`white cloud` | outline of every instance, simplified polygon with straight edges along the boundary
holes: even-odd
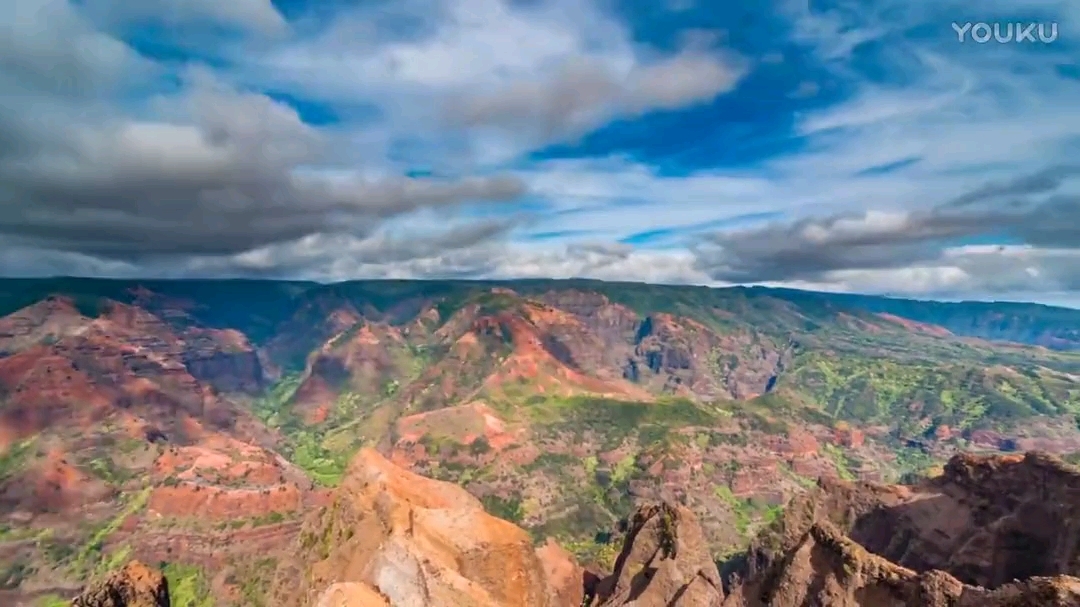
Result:
[[[226,2],[215,0],[142,0],[135,2],[124,0],[85,0],[81,5],[84,11],[98,19],[112,23],[130,24],[150,20],[173,26],[204,22],[235,27],[270,34],[282,33],[288,28],[285,19],[274,6],[271,0],[230,0]]]
[[[732,94],[734,116],[714,115],[715,121],[744,121],[775,102],[744,89],[748,70],[791,70],[796,52],[777,39],[755,65],[716,45],[727,38],[693,29],[671,34],[682,46],[663,52],[634,38],[636,30],[605,3],[579,0],[402,0],[396,3],[319,5],[321,13],[287,23],[269,0],[207,1],[17,0],[0,8],[0,191],[5,193],[0,272],[56,272],[192,274],[238,273],[345,278],[364,276],[573,276],[703,283],[730,280],[696,239],[708,224],[721,232],[714,242],[783,214],[786,242],[826,248],[861,238],[891,238],[920,225],[917,218],[989,182],[1035,172],[1080,153],[1080,82],[1060,77],[1058,66],[1079,65],[1080,5],[1066,0],[991,0],[976,7],[956,0],[837,2],[830,12],[797,0],[778,0],[764,11],[787,18],[812,70],[795,75],[781,100],[813,108],[789,117],[800,145],[754,165],[703,167],[686,175],[649,165],[649,155],[530,161],[527,154],[553,142],[572,142],[619,117],[630,120],[655,110],[676,111]],[[826,263],[809,273],[770,271],[763,278],[818,288],[926,294],[1065,293],[1078,288],[1066,220],[1080,186],[1018,196],[1056,216],[1043,222],[1028,217],[1019,244],[981,249],[936,240],[931,252],[904,243],[900,262],[886,263],[897,247],[880,249],[874,264]],[[950,22],[1021,18],[1060,21],[1061,45],[958,45]],[[120,37],[147,22],[185,28],[220,65],[182,68],[141,56]],[[262,93],[269,89],[331,106],[345,121],[322,127],[303,122],[303,113]],[[628,235],[668,230],[663,250],[610,245]],[[977,241],[992,239],[1014,226],[991,223],[960,233]],[[529,189],[527,221],[513,205],[497,209],[480,203],[512,198]],[[427,169],[446,178],[416,181],[401,178],[404,169]],[[753,269],[770,251],[743,249],[753,263],[722,262]],[[523,237],[548,232],[543,248]],[[940,28],[940,35],[919,35],[914,26]],[[134,259],[172,251],[172,259]],[[141,97],[139,87],[159,92],[154,98]],[[656,142],[680,133],[654,132]]]
[[[7,97],[12,94],[27,95],[30,91],[82,96],[101,92],[123,81],[150,76],[151,65],[121,41],[106,33],[98,30],[66,0],[10,0],[0,4],[0,96]]]
[[[407,3],[398,10],[421,23],[417,27],[423,34],[380,41],[372,12],[360,9],[340,15],[328,28],[255,58],[256,77],[332,102],[364,100],[376,104],[399,136],[410,136],[435,145],[456,145],[454,163],[465,157],[474,164],[502,163],[542,144],[570,140],[600,126],[615,117],[633,117],[652,110],[672,110],[707,101],[732,89],[747,70],[743,62],[729,53],[713,52],[696,37],[688,38],[684,52],[664,56],[635,43],[627,26],[593,2],[553,0],[525,4],[499,0],[455,0],[429,5],[429,12],[419,18],[416,3]]]

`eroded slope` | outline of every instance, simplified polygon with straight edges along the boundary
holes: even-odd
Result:
[[[820,605],[887,607],[965,605],[1080,605],[1080,580],[1070,576],[1080,574],[1080,501],[1080,472],[1055,458],[1031,452],[1024,456],[982,457],[962,454],[951,459],[942,475],[913,487],[905,487],[825,481],[816,489],[794,500],[781,518],[757,539],[730,580],[733,588],[724,607],[806,607]]]

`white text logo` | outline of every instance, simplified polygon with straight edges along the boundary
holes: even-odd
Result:
[[[1058,23],[1033,23],[1009,22],[987,23],[982,22],[961,24],[953,21],[952,26],[958,37],[958,41],[962,43],[971,40],[982,45],[992,41],[999,43],[1016,43],[1033,42],[1049,43],[1054,42],[1058,36]]]

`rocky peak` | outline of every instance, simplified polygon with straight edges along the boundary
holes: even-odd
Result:
[[[813,524],[771,572],[735,589],[723,603],[723,607],[813,607],[826,605],[830,607],[1064,607],[1080,605],[1080,579],[1064,576],[1016,581],[993,590],[965,585],[947,572],[935,570],[919,573],[898,565],[870,552],[827,521]]]
[[[1039,605],[1080,605],[1080,580],[1069,576],[1079,574],[1080,507],[1075,499],[1080,491],[1080,472],[1047,455],[1033,453],[1022,456],[955,456],[948,464],[943,475],[912,488],[825,480],[816,489],[790,503],[781,519],[756,539],[739,572],[747,582],[736,581],[724,607],[809,607],[816,604],[843,607],[993,607]]]
[[[943,475],[936,481],[939,486],[951,485],[958,489],[990,500],[999,501],[1006,495],[1026,496],[1036,490],[1065,494],[1080,494],[1080,473],[1076,468],[1049,454],[1038,452],[1030,452],[1025,454],[1016,454],[986,457],[969,454],[961,454],[952,458],[944,468]]]
[[[279,571],[278,605],[344,605],[345,596],[368,597],[361,605],[388,605],[392,607],[444,607],[459,606],[490,607],[564,607],[556,598],[560,593],[548,579],[548,571],[566,575],[566,568],[543,562],[534,549],[530,537],[515,525],[487,514],[478,500],[456,485],[422,477],[397,467],[373,450],[363,449],[354,459],[330,507],[310,519],[299,537],[298,561]]]
[[[694,514],[685,507],[665,503],[641,507],[634,515],[622,550],[616,561],[614,573],[599,583],[594,599],[599,607],[718,607],[723,597],[718,570],[712,560],[701,528]]]
[[[159,571],[151,569],[138,561],[131,561],[126,566],[87,588],[73,600],[72,607],[170,607],[169,593],[167,580]]]

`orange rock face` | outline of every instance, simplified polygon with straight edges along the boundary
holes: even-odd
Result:
[[[537,550],[537,555],[541,560],[547,580],[555,599],[553,605],[574,607],[581,605],[584,598],[584,583],[585,571],[574,559],[572,555],[556,543],[549,539],[542,547]]]
[[[862,447],[865,442],[865,435],[861,430],[844,425],[837,428],[834,432],[833,442],[847,448],[851,448],[856,449]]]
[[[88,588],[73,601],[72,607],[170,607],[168,584],[161,572],[149,568],[137,561],[133,561],[98,583]]]
[[[366,584],[349,582],[334,584],[321,594],[315,607],[390,607],[389,600]]]
[[[297,511],[302,503],[301,491],[294,485],[280,485],[274,488],[258,489],[230,489],[186,483],[173,487],[158,487],[153,490],[148,507],[150,513],[166,516],[189,517],[198,517],[206,519],[237,519],[275,512],[285,513]]]
[[[720,576],[696,518],[688,509],[663,503],[641,508],[634,515],[630,523],[630,529],[612,575],[599,583],[596,596],[601,607],[716,607],[724,597]]]
[[[439,607],[452,605],[484,607],[561,606],[549,582],[549,576],[569,575],[563,566],[550,563],[547,568],[534,550],[529,536],[514,524],[489,516],[475,498],[455,485],[424,478],[398,468],[373,450],[363,450],[353,461],[329,509],[309,521],[300,537],[300,575],[279,572],[279,605],[308,605],[324,599],[332,606],[335,585],[360,584],[384,597],[388,604],[397,607]],[[337,586],[342,592],[367,592],[356,586]]]

